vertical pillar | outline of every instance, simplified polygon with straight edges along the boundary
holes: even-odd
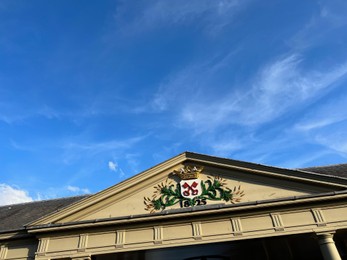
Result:
[[[317,233],[317,237],[318,241],[324,260],[341,260],[341,258],[338,251],[334,241],[333,238],[334,232],[328,232],[326,233]]]
[[[0,248],[0,259],[6,259],[6,257],[8,249],[6,245],[1,245]]]

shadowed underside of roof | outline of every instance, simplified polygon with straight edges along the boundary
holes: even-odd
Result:
[[[38,201],[26,203],[10,205],[2,206],[0,208],[0,233],[7,231],[11,231],[24,229],[24,225],[37,219],[48,214],[63,208],[71,204],[91,195],[82,195],[84,196],[79,196],[48,200],[42,201]]]

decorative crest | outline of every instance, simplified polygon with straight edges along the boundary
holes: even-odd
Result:
[[[211,201],[222,201],[234,203],[240,202],[245,194],[240,184],[232,189],[227,187],[227,180],[224,179],[218,176],[207,176],[207,180],[200,180],[199,175],[203,170],[205,168],[190,165],[186,165],[179,170],[174,170],[172,175],[177,175],[181,180],[175,183],[168,179],[166,181],[159,184],[154,187],[154,192],[151,198],[149,197],[144,197],[145,210],[151,213],[162,210],[175,205],[178,204],[181,208],[207,205]]]
[[[186,165],[179,170],[175,170],[173,171],[174,175],[180,176],[179,177],[183,180],[196,179],[198,178],[200,173],[203,171],[203,167],[199,167]]]

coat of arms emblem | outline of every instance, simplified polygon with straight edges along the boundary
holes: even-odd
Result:
[[[199,175],[199,173],[203,170],[202,166],[201,168],[186,166],[188,167],[182,168],[178,171],[174,171],[174,175],[175,174],[181,178],[180,184],[181,190],[181,194],[184,198],[188,198],[191,199],[195,197],[200,196],[202,193],[201,180],[198,179]]]
[[[241,190],[241,185],[236,186],[232,189],[228,188],[226,180],[218,176],[210,177],[212,176],[207,176],[207,180],[203,180],[199,179],[199,174],[203,171],[203,167],[192,166],[190,165],[186,165],[178,170],[173,170],[173,175],[165,181],[155,186],[152,198],[148,197],[144,197],[145,210],[149,211],[152,213],[178,204],[181,208],[186,207],[202,206],[207,204],[210,201],[222,201],[234,203],[240,202],[243,196],[245,195],[243,190]],[[180,177],[179,183],[175,177],[176,176]]]

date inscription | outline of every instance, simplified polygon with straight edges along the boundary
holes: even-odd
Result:
[[[180,207],[182,208],[194,206],[199,206],[206,205],[207,203],[206,199],[204,198],[200,199],[190,200],[182,200],[178,203],[180,203]]]

